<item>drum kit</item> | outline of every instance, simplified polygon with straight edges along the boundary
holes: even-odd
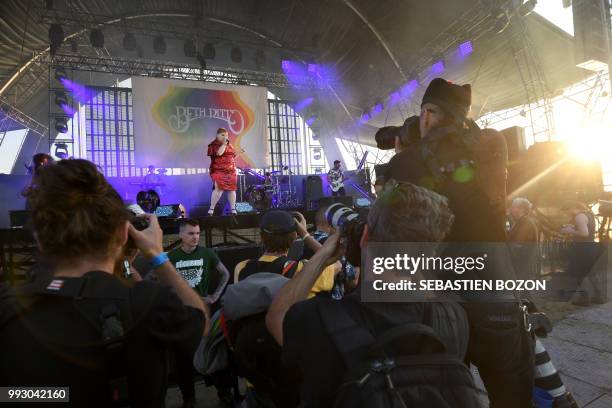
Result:
[[[297,193],[296,189],[292,182],[292,173],[287,166],[283,166],[280,170],[270,171],[266,171],[262,180],[262,176],[251,169],[241,169],[244,175],[249,174],[257,176],[263,183],[261,184],[250,184],[247,186],[243,179],[242,183],[244,186],[244,194],[247,201],[258,211],[264,211],[271,208],[293,208],[298,206]]]

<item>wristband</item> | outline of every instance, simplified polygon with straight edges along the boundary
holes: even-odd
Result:
[[[166,252],[162,252],[151,260],[151,268],[154,269],[169,261],[169,258]]]
[[[306,233],[302,238],[303,242],[304,241],[309,237],[311,236],[310,233]]]

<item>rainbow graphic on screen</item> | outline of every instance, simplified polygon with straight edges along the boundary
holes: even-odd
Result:
[[[252,167],[252,161],[240,146],[242,137],[251,129],[255,121],[255,116],[252,110],[241,99],[238,93],[233,91],[204,89],[169,86],[167,93],[154,104],[152,110],[152,116],[159,126],[163,128],[171,135],[173,146],[179,156],[183,155],[188,156],[195,150],[203,152],[208,144],[214,140],[217,129],[222,127],[228,130],[231,143],[235,146],[236,154],[236,166],[241,167]]]

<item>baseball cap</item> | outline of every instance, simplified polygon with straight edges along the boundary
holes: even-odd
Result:
[[[271,234],[284,234],[296,231],[296,221],[289,212],[280,210],[272,210],[265,213],[262,218],[260,225],[261,231]]]

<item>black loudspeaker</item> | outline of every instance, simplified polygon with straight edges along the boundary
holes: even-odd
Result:
[[[316,209],[319,200],[323,195],[323,185],[321,177],[317,175],[310,175],[303,180],[303,199],[304,205],[307,210],[311,210]]]
[[[317,208],[327,207],[335,203],[340,203],[348,207],[353,208],[353,196],[339,196],[335,197],[331,196],[329,197],[323,197],[318,200]]]
[[[525,129],[517,126],[515,126],[502,130],[501,132],[504,137],[506,141],[508,153],[508,161],[511,163],[516,162],[519,158],[526,150]]]

